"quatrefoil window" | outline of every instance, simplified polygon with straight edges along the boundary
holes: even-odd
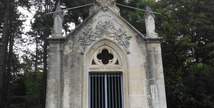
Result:
[[[101,61],[102,61],[103,64],[109,64],[109,62],[115,57],[111,54],[110,54],[108,50],[104,49],[104,51],[103,49],[101,53],[97,55],[97,58]]]

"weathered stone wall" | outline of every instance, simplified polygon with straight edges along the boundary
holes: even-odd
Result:
[[[70,36],[68,40],[65,42],[63,54],[63,83],[64,87],[63,92],[63,100],[62,102],[63,108],[81,108],[82,98],[82,80],[83,80],[82,76],[83,70],[82,71],[83,63],[83,58],[82,60],[83,55],[81,54],[80,47],[79,45],[77,36]]]

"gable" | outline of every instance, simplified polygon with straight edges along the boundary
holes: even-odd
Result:
[[[68,41],[69,40],[72,38],[77,38],[78,42],[81,47],[81,52],[83,53],[87,50],[88,46],[89,46],[97,40],[104,38],[106,38],[110,39],[118,44],[124,49],[126,53],[130,53],[129,48],[130,43],[130,39],[134,37],[139,36],[143,38],[144,36],[132,26],[124,19],[119,15],[118,14],[113,12],[109,9],[98,9],[98,11],[92,14],[80,25],[70,34],[66,37]]]

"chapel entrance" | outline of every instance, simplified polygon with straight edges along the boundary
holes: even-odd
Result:
[[[89,94],[90,94],[89,98],[90,102],[90,108],[123,108],[122,105],[123,101],[122,90],[122,73],[120,72],[101,73],[99,72],[91,72],[89,75]]]

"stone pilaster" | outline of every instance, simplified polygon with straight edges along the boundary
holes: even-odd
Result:
[[[162,38],[146,38],[147,46],[148,58],[148,62],[149,70],[147,74],[148,74],[147,76],[149,84],[150,92],[150,96],[152,107],[153,108],[167,108],[166,104],[165,87],[164,81],[163,68],[162,62],[161,47],[160,43],[161,39]]]
[[[46,103],[46,108],[61,108],[61,95],[63,86],[62,85],[61,81],[62,65],[62,56],[63,44],[64,38],[49,38],[49,43],[48,60],[48,64],[47,81],[47,86]]]
[[[63,84],[62,99],[62,108],[70,108],[75,107],[73,106],[71,107],[71,85],[70,87],[71,83],[71,79],[70,74],[72,74],[68,71],[64,71],[63,74],[62,78],[63,78],[62,82]]]
[[[148,70],[149,70],[147,74],[148,82],[148,87],[150,91],[150,97],[151,103],[150,103],[152,108],[164,108],[168,107],[166,105],[165,86],[164,81],[163,68],[161,50],[161,45],[160,45],[162,38],[158,37],[158,35],[155,31],[155,19],[154,21],[155,16],[152,10],[147,6],[145,14],[145,19],[146,35],[145,40],[147,45],[148,63]]]

